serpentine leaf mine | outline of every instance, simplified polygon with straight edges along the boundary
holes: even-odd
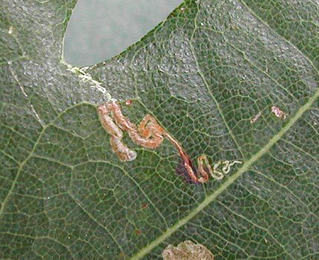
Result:
[[[204,154],[198,157],[197,162],[198,166],[198,170],[195,169],[190,158],[176,139],[165,130],[156,120],[152,115],[148,114],[144,117],[138,126],[130,122],[130,120],[123,115],[120,104],[116,100],[112,100],[104,104],[100,105],[97,109],[100,121],[104,129],[111,135],[110,142],[113,152],[118,156],[121,161],[131,161],[135,159],[137,155],[136,152],[127,147],[122,141],[123,131],[127,132],[131,139],[134,143],[147,149],[155,149],[161,145],[164,139],[166,139],[172,143],[177,149],[182,160],[182,166],[185,170],[193,183],[206,183],[209,179],[210,174],[214,179],[219,180],[223,178],[225,174],[229,173],[230,167],[237,163],[241,164],[243,162],[237,161],[230,162],[230,161],[219,162],[212,167],[210,165],[207,156]],[[221,171],[217,169],[221,164],[225,165]]]

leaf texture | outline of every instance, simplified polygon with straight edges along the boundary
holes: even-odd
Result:
[[[216,259],[319,259],[319,252],[319,94],[318,81],[319,59],[319,3],[315,0],[241,0],[214,0],[186,1],[164,21],[142,39],[120,55],[106,62],[80,70],[64,63],[62,58],[62,42],[66,25],[76,1],[14,1],[2,0],[0,20],[0,117],[0,259],[161,259],[162,252],[169,244],[176,245],[186,240],[202,244],[212,252]],[[212,179],[207,184],[199,185],[190,184],[176,173],[180,159],[174,147],[166,141],[156,151],[137,147],[125,136],[125,142],[137,152],[137,159],[128,163],[121,162],[111,151],[109,137],[100,125],[95,107],[111,97],[123,102],[123,113],[136,124],[148,113],[154,115],[159,123],[182,144],[193,159],[204,153],[208,156],[211,162],[240,160],[244,164],[234,166],[226,177],[220,181]],[[287,114],[285,119],[276,117],[271,111],[271,106],[277,106]],[[126,99],[133,100],[130,106],[124,105]],[[260,117],[254,122],[250,121],[259,113]]]

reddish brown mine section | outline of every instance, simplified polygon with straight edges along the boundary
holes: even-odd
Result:
[[[199,182],[194,180],[189,174],[189,172],[186,168],[185,165],[185,161],[182,159],[181,159],[176,168],[176,173],[180,176],[181,176],[185,179],[187,183],[196,184],[200,184]],[[188,164],[192,169],[195,174],[197,175],[197,170],[195,166],[193,166],[193,165],[190,159],[189,158]]]

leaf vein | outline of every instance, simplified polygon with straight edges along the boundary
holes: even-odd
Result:
[[[282,39],[291,46],[295,48],[309,63],[314,70],[316,71],[317,75],[319,75],[319,71],[318,70],[314,64],[307,55],[302,52],[297,46],[280,34],[275,30],[265,21],[259,16],[245,3],[241,0],[239,0],[237,1],[243,5],[248,11],[251,15],[264,24],[269,30]]]
[[[307,103],[305,103],[282,129],[275,135],[269,140],[269,142],[247,161],[243,165],[238,171],[231,176],[214,192],[205,199],[186,216],[179,221],[168,229],[161,235],[152,242],[138,252],[129,259],[134,260],[140,259],[165,240],[178,230],[180,228],[186,224],[195,216],[199,213],[218,197],[221,194],[232,184],[245,172],[257,161],[270,150],[275,143],[288,131],[305,112],[309,109],[319,96],[319,88],[317,90]]]

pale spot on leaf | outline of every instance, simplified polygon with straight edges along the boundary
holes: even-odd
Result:
[[[162,254],[164,260],[214,260],[214,255],[204,246],[200,244],[196,244],[191,241],[187,240],[178,245],[177,247],[170,245],[166,247]]]

